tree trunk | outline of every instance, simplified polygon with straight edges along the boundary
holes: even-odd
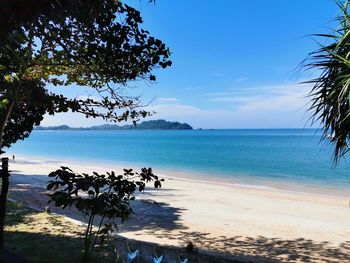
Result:
[[[2,151],[3,145],[3,137],[6,125],[12,111],[13,107],[15,103],[14,101],[11,101],[6,107],[4,114],[1,120],[0,127],[0,151]]]
[[[2,185],[1,184],[0,205],[0,250],[2,250],[4,245],[4,223],[6,212],[6,207],[7,197],[9,186],[9,181],[8,162],[8,158],[2,158],[2,168],[0,173],[1,177]],[[3,135],[5,130],[6,124],[12,111],[14,105],[14,101],[11,101],[6,107],[4,115],[2,119],[1,118],[0,131],[0,150],[2,153],[3,143]]]
[[[7,197],[9,186],[9,181],[8,162],[8,158],[3,158],[1,159],[2,163],[1,175],[2,181],[1,189],[0,202],[0,250],[2,250],[4,245],[4,223],[6,212],[6,205]]]

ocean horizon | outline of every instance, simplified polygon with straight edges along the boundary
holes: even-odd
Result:
[[[277,185],[281,184],[317,188],[324,190],[334,190],[347,191],[350,187],[350,181],[348,177],[348,166],[344,160],[335,167],[332,162],[332,149],[330,144],[321,140],[321,133],[316,129],[204,129],[200,130],[149,130],[105,131],[82,130],[68,131],[33,131],[30,137],[17,143],[6,151],[18,157],[25,156],[36,156],[54,160],[67,160],[94,163],[125,164],[127,169],[134,166],[151,167],[155,170],[166,170],[186,174],[190,177],[224,180],[243,185]]]

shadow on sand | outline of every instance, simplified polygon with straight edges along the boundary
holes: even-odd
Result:
[[[140,231],[140,236],[145,235],[151,235],[162,240],[177,240],[185,247],[190,241],[204,253],[224,256],[230,262],[242,261],[243,262],[350,262],[350,241],[335,247],[326,242],[319,243],[314,241],[305,239],[285,240],[263,237],[253,238],[237,236],[233,237],[222,236],[218,237],[214,237],[208,233],[195,232],[191,231],[181,223],[181,215],[184,209],[173,207],[168,204],[155,202],[149,199],[147,200],[138,200],[133,203],[135,214],[126,224],[121,225],[120,232]],[[11,197],[22,202],[26,206],[32,206],[42,209],[47,205],[47,198],[44,188],[28,185],[19,185],[13,184],[11,190]],[[65,209],[55,208],[51,206],[53,212],[66,215],[71,218],[79,220],[84,220],[74,209]],[[147,197],[151,198],[153,194],[148,194]]]

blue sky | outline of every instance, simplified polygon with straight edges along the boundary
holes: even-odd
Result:
[[[157,83],[150,87],[138,82],[139,88],[131,92],[142,96],[142,100],[146,103],[151,102],[149,108],[157,112],[153,119],[163,118],[189,123],[197,128],[284,128],[309,127],[306,95],[311,87],[307,85],[298,85],[299,82],[312,77],[313,73],[300,74],[296,69],[309,52],[317,49],[317,45],[308,34],[329,32],[332,25],[331,21],[337,14],[338,10],[334,0],[297,0],[291,1],[269,0],[216,0],[157,0],[155,5],[142,1],[129,0],[133,6],[140,10],[144,19],[144,27],[167,44],[172,52],[173,65],[170,69],[156,71]],[[42,125],[68,124],[72,126],[86,126],[105,123],[97,120],[91,121],[79,115],[64,114],[53,117],[46,117]]]

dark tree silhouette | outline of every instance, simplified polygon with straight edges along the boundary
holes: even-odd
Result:
[[[323,139],[328,140],[334,145],[334,164],[349,151],[350,127],[350,66],[350,62],[349,58],[350,52],[350,16],[348,10],[349,6],[349,2],[337,1],[340,11],[340,13],[336,20],[338,23],[338,27],[328,34],[315,34],[327,45],[320,45],[319,49],[311,53],[309,58],[306,62],[305,67],[310,70],[315,70],[320,73],[318,78],[306,82],[314,85],[310,94],[311,100],[311,104],[310,109],[313,114],[313,121],[320,122],[323,129]]]
[[[0,4],[9,4],[8,8],[14,8],[13,16],[6,16],[0,20],[8,26],[0,32],[0,151],[5,146],[9,146],[18,140],[28,137],[34,126],[39,124],[45,113],[52,115],[57,113],[70,111],[83,114],[87,117],[100,118],[112,121],[120,121],[131,120],[135,122],[150,114],[141,108],[138,98],[128,97],[121,92],[129,81],[155,81],[155,76],[151,74],[152,70],[159,67],[165,68],[171,65],[169,50],[162,41],[151,36],[149,32],[141,28],[142,20],[139,12],[121,1],[109,0],[92,0],[80,1],[48,0],[41,6],[36,3],[34,7],[23,8],[24,1],[17,0],[12,2],[6,1]],[[48,85],[63,87],[73,85],[90,88],[95,92],[94,98],[70,98],[48,91]],[[4,218],[0,216],[0,250],[3,243],[3,228]],[[5,210],[6,200],[0,199],[0,209]]]

